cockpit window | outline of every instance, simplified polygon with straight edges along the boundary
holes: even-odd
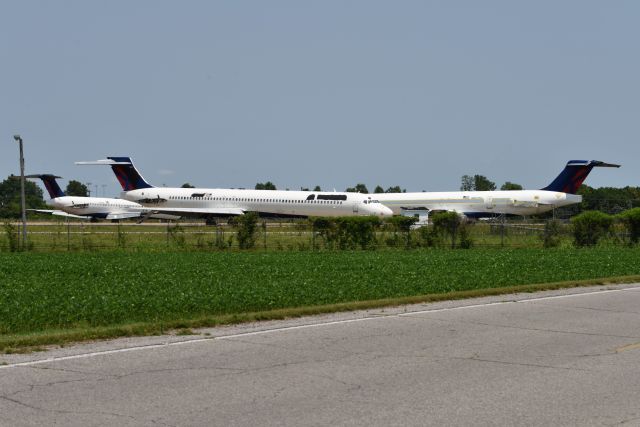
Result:
[[[332,194],[319,194],[317,198],[319,199],[317,200],[343,200],[341,201],[347,200],[347,196],[346,195]]]

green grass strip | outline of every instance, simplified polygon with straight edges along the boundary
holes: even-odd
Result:
[[[534,249],[504,249],[324,252],[216,253],[128,253],[124,252],[35,254],[31,253],[0,254],[0,349],[112,337],[162,333],[169,329],[197,327],[411,303],[561,287],[617,281],[634,282],[640,274],[640,249],[607,247],[603,248],[550,250]]]
[[[53,330],[27,334],[7,335],[0,336],[0,353],[23,353],[41,350],[45,346],[58,345],[63,346],[70,343],[126,337],[162,335],[176,330],[190,332],[190,328],[202,328],[270,320],[280,320],[321,314],[391,307],[403,305],[465,299],[516,293],[530,293],[540,291],[592,286],[631,283],[640,282],[640,275],[584,280],[524,285],[457,291],[441,294],[433,294],[365,301],[295,308],[279,309],[267,311],[203,317],[192,319],[185,319],[166,322],[156,322],[138,323],[110,326],[77,328],[66,330]]]

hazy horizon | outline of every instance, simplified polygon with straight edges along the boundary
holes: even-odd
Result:
[[[482,174],[500,186],[507,180],[533,189],[548,185],[570,159],[600,160],[623,164],[621,169],[595,169],[585,183],[593,187],[640,185],[635,161],[640,153],[637,119],[640,115],[637,44],[640,3],[628,1],[610,3],[590,1],[539,2],[473,1],[437,2],[407,1],[298,2],[118,1],[6,1],[1,3],[0,51],[2,55],[0,113],[0,172],[5,176],[19,173],[16,133],[24,138],[27,173],[53,173],[63,176],[62,187],[71,179],[98,184],[98,195],[116,196],[121,190],[109,168],[73,165],[77,161],[129,155],[147,180],[155,185],[252,188],[257,182],[272,181],[279,189],[321,186],[325,190],[339,191],[363,182],[370,189],[397,185],[410,191],[457,191],[462,175]]]

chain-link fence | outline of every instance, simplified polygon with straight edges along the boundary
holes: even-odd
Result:
[[[248,241],[239,242],[238,227],[223,222],[213,225],[190,222],[149,222],[141,224],[130,222],[115,223],[65,222],[33,222],[28,225],[28,250],[43,252],[68,251],[90,251],[113,250],[146,251],[184,250],[191,251],[234,251],[246,249],[257,251],[292,251],[358,249],[372,250],[387,249],[411,249],[427,247],[441,248],[458,247],[523,247],[568,246],[573,245],[570,221],[553,219],[506,219],[498,218],[487,221],[464,222],[452,234],[446,231],[436,230],[433,225],[400,229],[385,223],[373,227],[369,230],[334,231],[330,233],[308,220],[260,221]],[[10,251],[21,250],[20,243],[21,223],[5,223],[3,232],[0,238],[0,251]],[[629,239],[624,229],[619,223],[606,241],[613,243],[623,243]]]

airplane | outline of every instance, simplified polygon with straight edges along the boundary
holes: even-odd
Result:
[[[36,209],[28,209],[31,211],[59,216],[82,219],[97,219],[118,220],[132,218],[138,218],[145,214],[143,206],[137,203],[126,200],[113,198],[86,197],[76,196],[66,196],[58,184],[56,179],[61,177],[50,174],[35,174],[33,175],[27,175],[26,178],[38,178],[42,180],[51,198],[49,204],[56,208],[55,210]],[[176,219],[180,217],[172,216],[164,219]]]
[[[607,163],[595,160],[571,160],[551,184],[539,190],[468,191],[446,192],[383,193],[374,195],[382,204],[390,208],[394,214],[417,214],[421,219],[431,211],[453,211],[468,218],[484,218],[502,215],[512,215],[525,216],[543,213],[561,207],[582,202],[582,196],[576,194],[578,189],[594,167],[620,167],[620,165]]]
[[[108,157],[104,160],[76,162],[81,165],[106,165],[111,167],[123,189],[121,196],[125,199],[138,203],[148,209],[147,215],[162,213],[185,216],[205,217],[209,220],[215,218],[242,215],[248,212],[255,212],[264,217],[355,216],[373,216],[385,217],[393,215],[392,210],[367,195],[357,193],[333,192],[261,190],[238,189],[194,188],[178,188],[154,187],[145,180],[137,170],[130,157]]]

